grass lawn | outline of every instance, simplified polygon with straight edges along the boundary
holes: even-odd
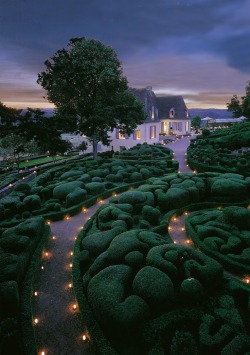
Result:
[[[49,157],[44,157],[33,159],[28,159],[24,161],[20,162],[20,169],[27,168],[37,165],[39,165],[47,163],[53,162],[53,161],[52,157],[48,156]],[[66,156],[57,156],[56,159],[56,161],[64,159],[68,159],[68,157]],[[14,166],[18,164],[14,163]]]

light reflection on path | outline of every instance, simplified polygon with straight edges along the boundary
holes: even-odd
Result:
[[[101,205],[109,201],[109,198],[89,208],[84,212],[70,218],[55,222],[51,222],[50,226],[52,232],[52,236],[43,254],[41,261],[40,267],[43,267],[37,277],[34,290],[38,294],[33,296],[33,314],[34,320],[37,319],[37,324],[34,324],[35,333],[38,351],[38,355],[55,355],[59,354],[68,355],[86,355],[91,353],[87,342],[83,340],[83,327],[75,298],[71,273],[72,266],[73,250],[75,239],[82,227]]]

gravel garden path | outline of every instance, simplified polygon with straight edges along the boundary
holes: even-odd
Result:
[[[84,341],[83,336],[85,330],[81,320],[74,294],[71,272],[74,241],[81,228],[96,210],[100,207],[100,203],[88,209],[86,213],[81,213],[69,219],[51,223],[52,236],[43,254],[40,266],[42,270],[38,273],[34,289],[33,302],[33,312],[35,333],[38,351],[38,355],[87,355],[91,354],[88,342]],[[190,137],[185,137],[167,145],[175,152],[175,159],[179,161],[179,168],[181,172],[193,172],[186,166],[185,153],[189,143]],[[179,230],[180,237],[185,239],[184,232]],[[103,203],[108,202],[107,198]]]
[[[37,346],[39,355],[79,355],[91,353],[87,342],[83,340],[83,334],[85,330],[81,320],[74,294],[71,272],[74,241],[81,228],[101,204],[97,204],[89,208],[85,213],[81,213],[66,220],[51,223],[52,236],[45,250],[40,264],[41,270],[38,275],[34,289],[33,306],[33,317]],[[108,199],[103,202],[108,202]]]

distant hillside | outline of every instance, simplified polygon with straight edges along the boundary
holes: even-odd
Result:
[[[226,110],[228,109],[221,109],[211,108],[207,109],[195,108],[193,109],[189,109],[190,117],[192,118],[193,116],[198,115],[202,118],[209,116],[209,117],[214,118],[230,118],[232,117],[232,113],[228,111]],[[54,108],[42,108],[44,109],[40,109],[45,112],[45,116],[50,117],[53,115]]]
[[[195,116],[195,115],[199,115],[201,118],[208,117],[206,116],[213,118],[232,118],[232,113],[228,111],[226,110],[228,109],[218,109],[214,108],[204,109],[195,108],[193,109],[189,109],[190,116],[191,118]]]

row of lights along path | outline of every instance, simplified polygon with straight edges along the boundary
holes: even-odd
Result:
[[[40,271],[37,276],[33,293],[33,321],[38,352],[38,355],[74,355],[91,354],[90,345],[90,336],[82,323],[77,303],[75,298],[72,279],[73,253],[74,244],[76,237],[83,226],[101,204],[109,200],[102,201],[79,214],[73,217],[66,217],[64,220],[50,223],[52,235],[43,253],[40,265]]]
[[[52,235],[50,240],[43,254],[41,262],[41,271],[38,276],[34,287],[33,312],[33,320],[38,351],[38,355],[75,355],[90,354],[89,342],[90,340],[87,330],[83,328],[76,300],[74,294],[72,277],[71,273],[73,254],[73,250],[75,239],[81,228],[101,204],[97,204],[86,211],[68,219],[56,222],[50,224]],[[189,136],[172,143],[168,143],[168,147],[176,151],[175,159],[179,161],[180,165],[179,168],[181,172],[192,172],[190,168],[186,165],[185,155],[184,154],[189,144]],[[104,202],[108,202],[107,198]]]

